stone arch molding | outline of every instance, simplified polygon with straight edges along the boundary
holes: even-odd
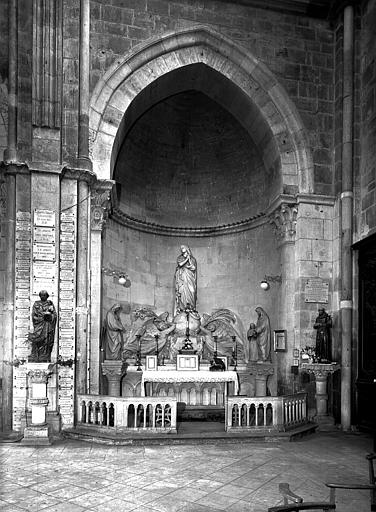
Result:
[[[264,152],[265,158],[278,158],[283,186],[292,186],[301,193],[313,193],[313,164],[302,121],[296,108],[284,89],[267,67],[247,51],[222,35],[215,32],[206,27],[195,26],[178,32],[167,33],[137,46],[121,60],[116,61],[98,82],[92,94],[90,105],[90,136],[93,170],[99,179],[111,179],[115,160],[121,139],[118,132],[123,118],[132,102],[141,91],[163,75],[187,65],[202,63],[220,73],[241,89],[256,108],[259,119],[255,119],[253,108],[252,118],[249,122],[255,124],[259,122],[265,126],[269,133],[259,135],[264,141],[270,139]],[[243,113],[243,124],[247,124],[247,112]]]

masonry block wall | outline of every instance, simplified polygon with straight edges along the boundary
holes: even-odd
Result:
[[[357,238],[363,238],[372,230],[376,230],[376,167],[375,163],[376,159],[376,67],[375,63],[376,57],[376,0],[371,0],[365,4],[362,19],[362,31],[360,56],[361,64],[361,85],[362,89],[361,102],[362,121],[361,128],[361,152],[360,177],[359,183],[360,187],[361,211],[361,218],[358,228]]]
[[[175,1],[175,2],[147,0],[136,1],[129,0],[115,1],[110,5],[105,2],[91,1],[91,88],[116,59],[122,58],[127,51],[146,39],[160,35],[167,31],[171,31],[198,24],[207,25],[247,49],[262,62],[266,64],[284,86],[297,107],[307,130],[315,164],[315,192],[327,194],[332,188],[333,183],[332,162],[333,134],[334,35],[327,21],[310,19],[216,1],[199,4]]]

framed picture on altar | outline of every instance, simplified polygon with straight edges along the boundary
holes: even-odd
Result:
[[[188,355],[178,354],[177,357],[177,370],[182,371],[180,370],[191,371],[198,371],[199,369],[199,359],[198,355]]]
[[[274,330],[274,350],[275,352],[282,351],[286,351],[286,340],[287,334],[286,330]]]
[[[147,355],[146,358],[146,370],[157,370],[158,368],[158,359],[157,355]]]

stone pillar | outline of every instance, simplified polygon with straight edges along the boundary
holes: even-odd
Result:
[[[92,170],[92,165],[89,156],[89,115],[90,93],[90,0],[80,0],[80,33],[79,56],[79,104],[78,119],[79,123],[78,130],[78,158],[79,166],[85,169]]]
[[[296,273],[295,246],[296,226],[298,209],[296,204],[290,204],[282,203],[280,207],[274,212],[271,218],[271,223],[274,224],[281,252],[281,274],[282,280],[280,290],[280,296],[278,312],[278,319],[279,323],[278,328],[287,330],[288,350],[286,353],[280,353],[280,358],[283,363],[279,369],[284,387],[291,388],[283,391],[292,392],[292,377],[289,371],[292,364],[292,350],[294,346],[295,322],[295,285]]]
[[[119,361],[105,360],[102,364],[102,372],[104,376],[106,376],[108,383],[108,395],[116,397],[121,396],[121,388],[120,390],[121,379],[126,372],[126,370],[123,361]]]
[[[102,260],[102,232],[104,228],[107,216],[107,210],[110,204],[110,195],[114,182],[110,180],[97,181],[91,192],[91,239],[90,262],[90,298],[89,302],[90,322],[90,330],[89,334],[90,344],[90,354],[89,377],[90,387],[89,392],[92,394],[99,394],[100,370],[100,346],[101,324],[101,282],[102,276],[101,272]]]
[[[2,361],[13,361],[13,343],[14,319],[15,259],[15,235],[16,213],[16,175],[12,172],[5,173],[6,187],[6,215],[5,236],[7,245],[5,267],[4,307],[3,316],[4,321],[1,335],[2,339]],[[12,365],[8,365],[2,362],[2,390],[3,426],[3,430],[12,430],[12,404],[13,392],[12,388],[13,380],[13,369]]]
[[[263,397],[267,395],[267,381],[268,377],[274,374],[274,366],[270,363],[264,363],[261,362],[250,365],[250,370],[251,374],[255,376],[255,397]]]
[[[49,434],[49,427],[46,421],[47,406],[49,401],[47,397],[47,382],[51,373],[49,369],[50,363],[28,363],[27,370],[27,374],[29,381],[29,388],[31,388],[31,396],[29,400],[32,412],[32,424],[24,428],[24,437],[22,440],[22,444],[27,445],[51,445],[51,440]]]
[[[323,364],[319,363],[303,363],[300,369],[304,372],[315,374],[316,384],[316,421],[322,428],[326,426],[334,426],[334,418],[328,414],[328,405],[327,382],[328,375],[340,369],[338,363]]]

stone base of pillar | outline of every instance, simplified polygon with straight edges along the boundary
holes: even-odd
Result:
[[[24,428],[24,436],[21,442],[22,445],[35,446],[44,446],[52,444],[51,438],[49,433],[49,429],[48,425],[32,425]]]

